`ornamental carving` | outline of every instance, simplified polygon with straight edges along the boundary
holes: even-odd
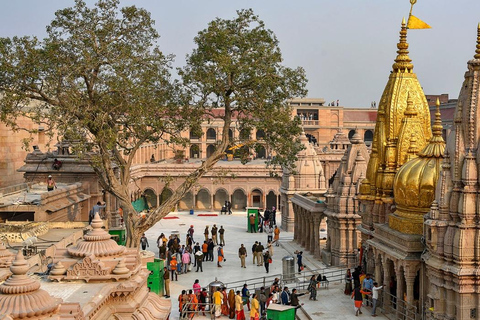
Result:
[[[78,263],[74,265],[71,269],[67,270],[67,277],[79,277],[87,279],[98,276],[105,276],[109,274],[110,268],[105,267],[103,263],[96,259],[94,255],[90,254],[83,259]]]

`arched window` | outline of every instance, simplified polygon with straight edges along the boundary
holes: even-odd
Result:
[[[193,130],[190,130],[190,139],[200,139],[200,134],[199,134]]]
[[[373,134],[372,130],[366,130],[364,134],[364,139],[365,143],[371,143],[373,140]]]
[[[207,140],[216,140],[216,133],[215,129],[211,128],[209,128],[206,133],[206,136]]]
[[[353,129],[349,131],[348,136],[349,140],[352,139],[354,134],[355,134],[355,129],[354,131]]]
[[[256,135],[256,139],[259,140],[263,140],[265,138],[265,134],[264,130],[260,129],[261,130],[257,130]]]

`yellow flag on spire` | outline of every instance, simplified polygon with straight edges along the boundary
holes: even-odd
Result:
[[[407,29],[428,29],[432,27],[426,23],[415,16],[414,15],[410,15],[408,21]]]

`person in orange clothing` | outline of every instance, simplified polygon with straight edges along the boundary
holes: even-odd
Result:
[[[207,241],[204,241],[203,245],[202,245],[203,261],[207,260],[208,262],[208,246]]]
[[[174,277],[175,277],[175,281],[178,281],[177,266],[177,262],[176,257],[177,256],[173,255],[171,260],[170,262],[171,280],[174,281]]]
[[[354,302],[355,316],[357,316],[362,313],[361,309],[363,301],[363,294],[367,295],[371,293],[366,291],[361,290],[361,288],[360,286],[356,286],[351,296],[352,299],[354,299]]]
[[[197,296],[190,288],[189,293],[189,300],[190,304],[189,307],[189,313],[191,313],[187,316],[192,320],[197,310],[197,306],[198,302]]]
[[[219,246],[218,251],[218,258],[217,267],[223,267],[219,264],[223,261],[224,261],[224,254],[223,247],[221,246]]]

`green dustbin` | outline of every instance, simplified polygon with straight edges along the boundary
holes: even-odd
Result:
[[[260,208],[256,207],[248,207],[246,208],[247,212],[247,230],[248,232],[252,232],[250,225],[250,223],[249,219],[252,214],[255,216],[255,229],[253,232],[257,232],[258,230],[259,216],[259,212]]]
[[[295,311],[296,313],[295,307],[285,305],[275,304],[270,304],[268,308],[267,309],[267,320],[294,320],[295,318]]]
[[[148,262],[147,264],[147,268],[150,272],[150,275],[149,275],[147,284],[150,289],[151,292],[155,292],[155,293],[163,295],[164,287],[163,272],[164,264],[164,260],[160,259],[155,259],[154,262]]]
[[[115,237],[111,237],[120,245],[125,245],[126,243],[126,236],[125,229],[123,228],[112,228],[109,230],[109,234],[110,234]]]

